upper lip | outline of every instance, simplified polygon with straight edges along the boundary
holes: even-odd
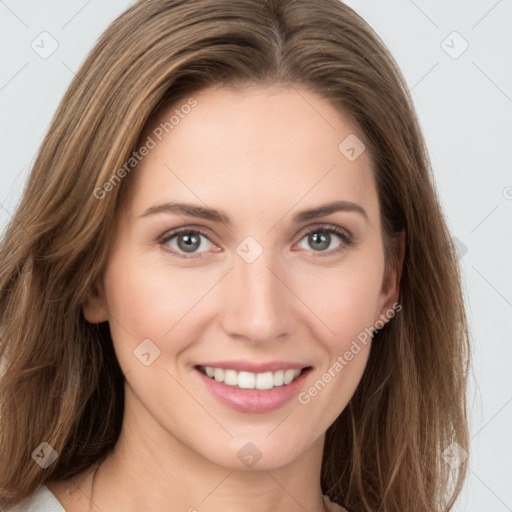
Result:
[[[270,371],[274,372],[280,370],[295,369],[299,369],[301,370],[312,365],[287,361],[272,361],[257,363],[252,361],[242,360],[233,360],[231,361],[204,362],[196,366],[211,367],[225,369],[231,369],[237,371],[237,372],[244,371],[255,373],[262,373]]]

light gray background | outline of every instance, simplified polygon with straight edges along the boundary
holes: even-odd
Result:
[[[366,19],[389,47],[402,70],[410,87],[431,156],[439,193],[450,227],[460,249],[460,262],[464,273],[466,297],[472,332],[472,371],[468,398],[471,422],[470,473],[465,489],[455,508],[459,511],[498,512],[512,511],[512,339],[510,325],[512,314],[512,170],[510,154],[512,129],[512,0],[434,0],[352,0],[347,3]],[[0,229],[4,228],[16,206],[36,153],[59,101],[85,56],[107,25],[133,2],[126,0],[103,1],[97,0],[51,0],[44,2],[24,0],[0,0],[0,155]],[[59,43],[56,51],[45,60],[30,47],[32,42],[49,49],[52,40],[40,41],[44,30]]]

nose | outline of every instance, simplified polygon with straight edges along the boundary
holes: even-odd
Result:
[[[249,263],[237,255],[232,270],[223,282],[222,305],[220,303],[222,328],[230,336],[250,341],[254,344],[269,344],[290,333],[293,319],[293,294],[286,286],[286,272],[280,270],[275,261],[270,258],[270,251],[265,251],[256,261]]]

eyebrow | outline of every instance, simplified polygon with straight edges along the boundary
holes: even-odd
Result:
[[[173,202],[169,202],[148,207],[139,217],[146,217],[151,215],[163,213],[183,215],[194,217],[221,223],[231,226],[231,221],[228,215],[221,211],[206,207],[189,203]],[[357,213],[361,215],[369,222],[368,216],[365,210],[359,205],[348,201],[341,200],[332,202],[310,209],[304,210],[294,215],[292,219],[293,223],[299,223],[334,213],[340,211]]]

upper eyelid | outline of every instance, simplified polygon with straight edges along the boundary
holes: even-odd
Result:
[[[213,244],[213,242],[207,232],[208,230],[204,228],[197,226],[186,226],[184,227],[176,228],[169,230],[164,233],[159,237],[159,241],[167,241],[171,239],[180,234],[190,232],[196,232],[203,236],[207,237]]]

